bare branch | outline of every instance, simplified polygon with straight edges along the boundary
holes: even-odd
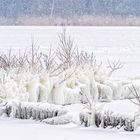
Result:
[[[71,78],[71,76],[75,73],[75,69],[74,71],[69,74],[70,75],[65,74],[65,77],[58,83],[59,85],[66,81],[67,80]]]
[[[54,52],[53,53],[51,48],[50,46],[49,52],[45,54],[43,54],[43,60],[45,67],[45,68],[46,71],[55,72],[53,71],[55,66],[56,66],[55,58],[56,56]]]
[[[84,51],[79,52],[78,48],[75,54],[74,58],[76,65],[77,66],[81,65],[80,66],[86,65],[85,64],[90,66],[93,67],[95,66],[96,60],[94,55],[93,52],[89,53],[88,53]]]
[[[123,64],[119,61],[121,60],[110,62],[108,59],[108,64],[107,68],[111,69],[110,70],[110,73],[109,71],[108,76],[111,76],[113,72],[122,68],[123,66]]]
[[[130,92],[130,94],[133,94],[134,98],[135,96],[136,101],[134,101],[131,99],[129,99],[131,102],[140,107],[140,97],[137,91],[135,86],[132,84],[132,88],[133,89],[129,88]]]
[[[56,55],[59,60],[61,64],[63,64],[64,69],[66,69],[72,66],[73,65],[74,55],[76,47],[74,46],[74,42],[71,38],[71,37],[66,34],[66,30],[64,28],[63,33],[59,34],[59,47],[56,52]]]

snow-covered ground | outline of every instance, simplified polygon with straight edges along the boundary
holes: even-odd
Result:
[[[54,140],[85,140],[85,139],[89,140],[96,139],[101,140],[106,139],[111,140],[113,139],[118,140],[130,140],[135,139],[133,140],[138,140],[140,136],[140,129],[134,132],[129,132],[122,130],[124,129],[120,129],[112,128],[114,129],[108,128],[104,129],[91,126],[92,127],[83,127],[79,125],[72,123],[64,125],[49,125],[45,123],[43,123],[39,121],[27,120],[22,120],[9,118],[1,117],[0,120],[0,125],[1,139],[4,140],[33,140],[47,140],[45,139]],[[136,110],[135,106],[128,100],[124,100],[126,101],[114,101],[111,103],[106,104],[103,108],[104,111],[110,111],[115,110],[117,115],[118,112],[124,115],[126,115],[130,116],[134,114]],[[75,121],[77,121],[80,111],[84,108],[84,106],[80,104],[74,104],[76,105],[72,105],[66,106],[70,113],[68,114],[73,116],[73,118],[77,118]]]
[[[111,140],[113,139],[118,140],[130,140],[135,139],[133,140],[138,140],[140,136],[140,130],[138,130],[134,132],[127,132],[121,129],[112,128],[114,129],[106,128],[107,129],[92,127],[83,127],[79,125],[71,123],[72,124],[60,125],[49,125],[38,121],[28,120],[23,120],[8,118],[2,117],[4,118],[0,118],[0,125],[1,139],[4,140],[41,140],[47,140],[45,139],[54,140],[83,140],[87,139],[88,140],[96,139],[101,140],[106,139]],[[118,101],[106,104],[104,107],[104,110],[116,110],[116,113],[120,112],[125,115],[131,115],[136,111],[134,105],[128,100],[124,101]],[[66,107],[70,112],[69,114],[73,115],[74,118],[78,118],[79,113],[83,107],[79,104],[75,104],[77,105],[71,105]]]
[[[60,126],[54,126],[43,124],[39,123],[41,122],[37,122],[30,120],[24,120],[4,119],[1,118],[0,121],[0,126],[1,140],[45,140],[89,140],[97,139],[100,140],[106,139],[110,140],[114,139],[115,140],[130,140],[135,139],[133,140],[138,140],[140,136],[140,134],[132,132],[125,132],[121,130],[96,128],[92,127],[87,128],[79,126],[72,124]]]
[[[107,65],[107,59],[113,60],[120,59],[121,62],[124,63],[124,67],[113,75],[115,77],[120,79],[130,77],[136,77],[136,79],[140,79],[140,42],[139,38],[140,34],[140,27],[78,27],[67,27],[68,32],[74,39],[78,47],[84,50],[93,51],[98,61],[103,61],[105,66]],[[44,140],[48,139],[55,140],[76,140],[104,139],[121,139],[125,140],[134,139],[136,140],[140,138],[140,131],[138,130],[134,132],[124,132],[124,130],[108,129],[99,128],[91,127],[87,128],[79,126],[75,124],[60,125],[58,126],[53,125],[53,126],[31,120],[22,120],[7,118],[0,118],[0,130],[1,134],[0,139],[5,140],[19,140],[17,139],[26,140]],[[54,50],[57,45],[58,39],[58,33],[62,32],[62,27],[0,27],[0,50],[5,51],[9,48],[13,49],[13,51],[17,51],[24,48],[29,46],[31,39],[32,35],[44,51],[52,45]],[[104,106],[105,110],[115,111],[116,115],[118,112],[124,115],[132,116],[137,111],[133,104],[128,101],[113,101],[113,102]],[[68,114],[73,116],[74,121],[78,121],[79,112],[82,110],[83,106],[79,105],[75,105],[71,106],[67,106],[67,108],[70,112]]]

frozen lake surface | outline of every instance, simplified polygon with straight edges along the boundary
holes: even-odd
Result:
[[[118,72],[113,76],[126,77],[130,77],[134,76],[136,77],[140,77],[140,28],[138,27],[66,27],[68,34],[70,34],[74,40],[76,45],[77,46],[82,49],[91,52],[92,50],[99,61],[103,61],[106,66],[107,59],[113,60],[117,60],[120,59],[120,61],[125,64],[124,65],[123,69]],[[62,32],[63,28],[61,27],[51,27],[27,26],[23,26],[25,27],[17,26],[1,26],[0,29],[0,49],[1,51],[5,51],[10,48],[14,51],[16,51],[20,49],[24,49],[30,47],[31,39],[32,37],[36,41],[39,46],[45,51],[47,49],[51,46],[52,46],[54,50],[58,45],[58,34]]]
[[[140,32],[140,28],[138,27],[65,27],[70,35],[72,36],[75,41],[75,43],[80,47],[89,50],[94,50],[94,48],[115,48],[113,47],[122,48],[127,48],[140,47],[140,38],[139,40]],[[28,47],[32,35],[39,45],[45,48],[50,46],[50,44],[54,47],[55,47],[58,40],[58,34],[62,32],[63,28],[64,27],[58,27],[32,26],[23,26],[25,27],[19,26],[1,26],[0,29],[0,47],[8,48],[10,47],[15,48]]]

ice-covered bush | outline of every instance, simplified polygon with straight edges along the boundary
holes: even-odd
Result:
[[[6,116],[20,119],[32,119],[42,121],[48,124],[56,125],[60,124],[64,124],[72,122],[72,117],[69,115],[67,115],[68,111],[62,106],[56,105],[45,103],[35,103],[23,102],[15,101],[9,102],[3,101],[0,105],[0,116],[4,115],[8,115]]]
[[[28,119],[32,118],[38,120],[43,120],[49,118],[55,117],[58,116],[65,115],[67,112],[63,107],[59,106],[52,105],[47,103],[32,103],[18,102],[14,102],[12,105],[12,110],[11,115],[16,118],[24,119]]]
[[[95,110],[93,107],[92,110],[88,111],[87,110],[82,112],[81,111],[79,118],[80,116],[80,120],[81,124],[87,127],[93,125],[95,125]]]
[[[129,97],[128,97],[131,102],[135,105],[137,106],[135,107],[138,107],[137,113],[135,115],[135,120],[134,129],[138,129],[136,128],[140,127],[140,95],[139,86],[135,84],[130,84],[132,85],[128,87],[130,94],[129,92]],[[131,97],[134,97],[134,99],[131,99]]]
[[[97,101],[110,101],[113,99],[120,99],[121,97],[125,98],[126,93],[121,91],[121,89],[125,89],[121,82],[117,82],[112,80],[111,76],[114,71],[120,69],[123,65],[118,61],[112,62],[108,61],[109,66],[107,67],[110,69],[109,72],[105,71],[101,63],[98,64],[95,57],[92,53],[88,53],[80,50],[76,47],[72,38],[67,34],[65,29],[59,36],[59,47],[54,51],[51,49],[45,53],[40,51],[38,46],[32,38],[31,49],[26,51],[23,54],[19,53],[18,55],[14,54],[10,50],[8,54],[4,54],[0,55],[0,76],[0,97],[4,99],[16,99],[20,101],[39,102],[45,101],[50,103],[59,104],[69,104],[83,102],[81,103],[86,103],[85,95],[89,98],[93,98]]]
[[[121,115],[117,114],[113,114],[113,112],[106,112],[102,113],[98,111],[95,112],[94,117],[93,117],[91,112],[87,111],[88,112],[82,112],[79,117],[80,117],[81,126],[82,125],[83,125],[87,127],[93,125],[97,126],[98,127],[108,128],[107,127],[115,128],[119,129],[122,128],[127,131],[134,131],[135,127],[135,121],[133,117],[133,119],[126,116]],[[94,120],[94,123],[91,121]]]
[[[10,102],[6,102],[8,101],[1,100],[0,103],[0,116],[4,116],[2,115],[7,116],[9,117],[11,113],[12,109],[12,103]]]

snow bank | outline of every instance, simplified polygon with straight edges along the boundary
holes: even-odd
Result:
[[[48,124],[55,125],[62,125],[67,124],[72,122],[72,116],[64,115],[62,116],[61,116],[50,118],[43,120],[43,122]]]

